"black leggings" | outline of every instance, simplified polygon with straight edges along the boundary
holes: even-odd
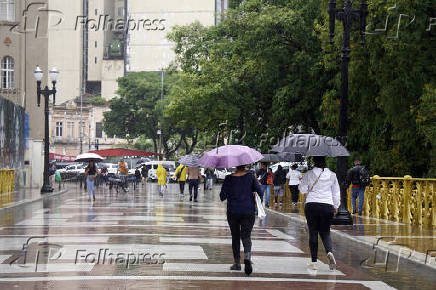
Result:
[[[332,252],[332,241],[330,235],[330,230],[331,220],[334,214],[334,208],[332,205],[323,203],[307,203],[305,206],[305,215],[307,220],[307,224],[309,229],[309,245],[311,253],[312,262],[316,262],[318,253],[318,233],[320,236],[322,241],[325,248],[326,253]]]
[[[182,194],[184,194],[185,182],[186,181],[179,181],[180,194],[184,195]]]
[[[239,214],[227,212],[227,217],[228,223],[230,227],[232,238],[232,247],[234,259],[235,263],[240,263],[240,239],[244,247],[244,253],[250,253],[252,244],[251,241],[251,233],[254,225],[255,219],[255,214]]]
[[[291,191],[292,202],[297,203],[299,198],[299,192],[298,185],[289,185],[290,193]]]

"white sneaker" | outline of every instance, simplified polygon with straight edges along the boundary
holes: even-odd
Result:
[[[309,262],[307,265],[308,269],[311,270],[315,271],[319,269],[318,268],[317,262]]]
[[[329,261],[329,267],[331,271],[337,270],[336,269],[336,263],[333,253],[329,252],[328,254],[327,252],[328,263]]]

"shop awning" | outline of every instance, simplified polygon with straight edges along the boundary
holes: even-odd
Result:
[[[59,154],[53,153],[49,153],[49,158],[50,160],[54,160],[62,162],[73,162],[75,160],[75,156],[70,156]]]
[[[88,151],[91,153],[95,153],[103,157],[141,157],[160,156],[164,156],[161,154],[151,152],[136,150],[121,148],[116,148],[114,149],[110,149],[100,150]]]

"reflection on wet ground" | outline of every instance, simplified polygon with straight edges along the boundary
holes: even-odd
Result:
[[[170,185],[163,199],[158,196],[156,184],[149,184],[127,194],[112,192],[105,186],[99,188],[96,203],[88,202],[88,195],[74,186],[65,194],[0,212],[0,289],[16,288],[25,289],[59,289],[105,288],[152,289],[287,289],[291,288],[312,289],[375,289],[406,288],[433,289],[436,285],[435,270],[406,260],[385,267],[361,262],[369,259],[373,253],[369,247],[344,238],[334,237],[334,246],[338,264],[337,271],[330,271],[321,246],[319,270],[311,273],[307,268],[308,257],[307,232],[304,224],[275,213],[269,213],[265,220],[257,221],[252,234],[254,272],[249,278],[243,273],[228,270],[232,263],[231,236],[226,222],[225,205],[219,201],[219,185],[212,192],[200,190],[198,203],[190,202],[187,196],[179,197],[177,185]],[[375,226],[373,222],[365,220],[362,230],[368,235],[402,226],[390,224]],[[353,235],[360,234],[358,228],[341,229]]]

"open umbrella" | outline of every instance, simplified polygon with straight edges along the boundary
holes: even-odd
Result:
[[[207,152],[203,154],[199,161],[199,165],[205,168],[230,168],[242,165],[251,164],[256,162],[262,159],[263,155],[259,152],[249,147],[240,145],[225,145],[227,146],[222,146]]]
[[[282,161],[282,158],[277,154],[263,154],[263,158],[259,161],[262,162],[278,162]]]
[[[294,134],[286,137],[281,140],[278,145],[275,146],[269,151],[274,152],[279,152],[298,153],[307,156],[327,156],[331,157],[348,156],[350,155],[346,148],[338,141],[332,137],[320,135],[312,134]]]
[[[74,161],[79,162],[88,162],[92,161],[96,162],[100,162],[104,160],[104,158],[99,155],[95,153],[85,153],[78,155]]]
[[[304,159],[302,155],[298,153],[282,152],[280,152],[276,155],[280,157],[282,161],[289,162],[304,162]]]
[[[184,155],[179,161],[179,163],[185,166],[190,167],[199,167],[199,161],[200,157],[195,155]]]

